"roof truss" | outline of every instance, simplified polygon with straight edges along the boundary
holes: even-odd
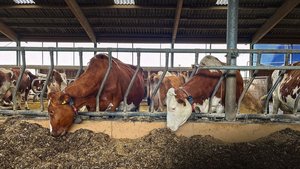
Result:
[[[173,30],[172,37],[172,44],[174,44],[176,40],[177,32],[180,19],[181,12],[183,4],[183,0],[179,0],[177,1],[177,5],[175,19]]]
[[[97,41],[96,42],[96,37],[92,28],[87,19],[80,8],[76,1],[77,0],[65,0],[65,1],[81,25],[84,29],[88,36],[91,40],[92,42],[96,43]]]
[[[298,0],[286,0],[278,9],[273,16],[268,19],[258,30],[254,35],[252,39],[252,42],[253,44],[258,42],[273,28],[287,15],[298,5],[299,5],[300,1]]]
[[[0,22],[0,32],[13,41],[18,41],[18,36],[12,29],[2,22]]]

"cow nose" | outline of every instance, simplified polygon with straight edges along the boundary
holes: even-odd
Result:
[[[51,136],[56,137],[57,137],[59,136],[60,135],[55,132],[50,132]]]

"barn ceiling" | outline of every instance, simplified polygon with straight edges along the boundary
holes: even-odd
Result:
[[[216,5],[216,0],[135,0],[135,5],[121,5],[115,4],[114,0],[34,0],[36,4],[17,4],[12,0],[0,0],[0,41],[49,41],[100,42],[135,42],[190,43],[226,43],[227,6]],[[239,7],[238,32],[238,43],[300,43],[300,0],[239,0]]]

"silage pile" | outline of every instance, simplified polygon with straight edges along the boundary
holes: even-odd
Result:
[[[92,131],[81,129],[62,137],[56,138],[49,135],[49,130],[38,125],[25,122],[18,118],[10,118],[5,123],[0,125],[0,168],[84,168],[123,169],[155,168],[159,169],[184,168],[190,169],[199,168],[247,168],[251,169],[268,168],[300,168],[300,132],[287,129],[274,133],[267,137],[255,141],[243,143],[228,144],[208,136],[179,137],[167,129],[153,130],[150,134],[138,139],[133,140],[129,139],[112,139],[108,135],[101,133],[93,133]]]

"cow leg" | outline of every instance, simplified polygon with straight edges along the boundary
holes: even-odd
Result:
[[[29,91],[27,88],[25,91],[25,98],[24,96],[25,104],[25,108],[26,110],[30,110],[28,104],[28,99]]]
[[[21,110],[21,99],[22,101],[21,93],[17,93],[16,97],[17,103],[17,108],[15,109]]]
[[[281,102],[280,103],[279,97],[277,93],[277,88],[275,91],[275,95],[273,92],[273,106],[272,104],[273,108],[273,109],[271,113],[269,114],[273,113],[271,114],[278,114],[278,110],[280,106]]]

